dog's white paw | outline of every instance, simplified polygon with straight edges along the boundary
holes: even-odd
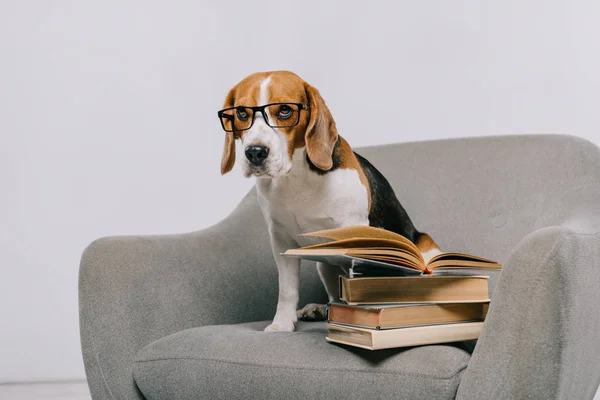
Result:
[[[321,321],[327,319],[327,306],[324,304],[320,304],[310,303],[301,309],[297,311],[297,315],[298,319],[308,321]]]
[[[266,332],[291,332],[295,330],[296,324],[292,321],[280,321],[276,322],[274,321],[273,323],[267,326],[264,330]]]

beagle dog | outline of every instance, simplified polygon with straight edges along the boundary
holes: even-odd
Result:
[[[255,176],[258,200],[267,224],[274,258],[278,269],[279,296],[274,320],[264,331],[294,331],[298,319],[322,319],[326,317],[326,305],[310,304],[298,311],[300,259],[280,256],[288,249],[308,245],[311,238],[297,236],[302,233],[353,225],[369,225],[386,229],[407,237],[419,248],[426,260],[440,252],[435,242],[427,235],[418,231],[397,199],[388,181],[371,163],[353,151],[348,143],[338,134],[335,122],[318,90],[293,73],[286,71],[256,73],[248,76],[230,90],[218,115],[226,134],[220,172],[224,175],[232,169],[236,158],[235,141],[241,140],[245,157],[242,167],[245,177]],[[338,275],[348,273],[339,266],[317,263],[317,269],[331,302],[338,300]]]

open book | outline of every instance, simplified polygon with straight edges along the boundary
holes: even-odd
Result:
[[[499,263],[484,258],[462,253],[453,252],[438,254],[425,263],[420,251],[410,240],[396,233],[379,228],[367,226],[351,226],[313,232],[300,235],[332,239],[332,241],[295,249],[289,249],[283,255],[348,267],[351,273],[370,275],[383,274],[413,275],[444,274],[453,275],[452,270],[461,275],[477,274],[481,274],[481,270],[499,270],[503,267]]]

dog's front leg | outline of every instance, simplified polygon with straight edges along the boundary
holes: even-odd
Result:
[[[296,311],[299,299],[299,284],[300,260],[295,258],[289,258],[281,256],[281,253],[295,246],[294,242],[285,236],[271,233],[271,243],[275,261],[277,265],[278,271],[279,293],[276,313],[272,323],[264,329],[267,331],[294,331],[296,326],[297,318]]]

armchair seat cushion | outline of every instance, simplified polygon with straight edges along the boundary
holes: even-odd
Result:
[[[459,346],[439,345],[389,350],[371,351],[331,344],[325,341],[327,328],[324,322],[299,322],[297,331],[288,333],[266,333],[261,331],[269,324],[265,321],[232,325],[217,325],[188,329],[157,340],[141,350],[134,361],[133,374],[137,385],[147,400],[170,399],[291,399],[338,399],[371,398],[418,399],[454,399],[463,372],[469,362],[470,354]]]

